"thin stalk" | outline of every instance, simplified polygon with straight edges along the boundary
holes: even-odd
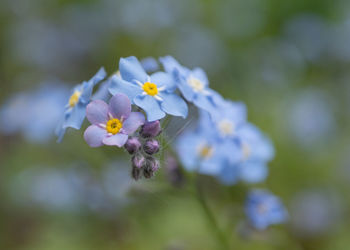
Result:
[[[195,191],[196,189],[195,195],[204,213],[210,227],[214,234],[221,249],[226,250],[227,250],[231,249],[229,243],[225,234],[220,228],[217,222],[213,213],[209,207],[204,195],[203,191],[202,191],[198,176],[199,175],[197,175],[195,183]]]

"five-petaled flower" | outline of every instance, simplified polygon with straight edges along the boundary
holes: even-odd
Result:
[[[128,138],[128,135],[133,134],[145,121],[144,115],[139,112],[131,112],[131,104],[129,98],[123,94],[115,94],[110,100],[109,105],[101,100],[96,100],[91,102],[86,109],[87,118],[91,124],[86,130],[84,134],[84,138],[91,147],[99,147],[103,145],[106,145],[122,147],[126,142]]]
[[[121,58],[119,63],[120,77],[116,76],[112,77],[109,90],[111,94],[122,93],[126,94],[132,102],[134,104],[141,108],[146,112],[148,121],[153,121],[162,119],[167,114],[175,116],[180,116],[184,118],[187,116],[188,110],[187,104],[184,100],[174,93],[176,86],[171,76],[164,72],[157,72],[149,76],[142,67],[136,57],[129,57],[127,58]]]
[[[215,109],[215,103],[214,99],[218,94],[213,90],[209,88],[209,82],[205,72],[200,68],[195,68],[191,70],[179,64],[173,57],[169,56],[164,57],[160,58],[160,62],[161,62],[166,72],[170,74],[174,79],[177,84],[177,86],[186,100],[193,103],[193,104],[202,109],[209,111]]]
[[[284,222],[288,219],[288,214],[280,199],[268,191],[258,189],[250,192],[245,203],[245,212],[251,225],[257,229],[261,230],[266,229],[269,225],[274,224],[279,224]]]
[[[69,127],[76,129],[80,129],[83,122],[85,118],[86,112],[86,107],[90,101],[92,93],[94,86],[106,77],[106,72],[102,67],[89,81],[85,82],[85,81],[81,84],[77,85],[73,90],[73,92],[68,101],[68,103],[65,108],[66,108],[63,118],[59,124],[56,129],[56,133],[59,142],[62,140],[66,130]]]

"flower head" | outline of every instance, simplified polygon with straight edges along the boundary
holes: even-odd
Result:
[[[240,157],[239,161],[235,162],[233,166],[228,164],[223,170],[220,177],[221,181],[227,184],[231,184],[236,183],[237,179],[242,180],[246,182],[253,183],[261,182],[267,177],[268,173],[268,168],[267,163],[273,158],[274,154],[274,149],[272,143],[254,124],[246,123],[237,130],[236,138],[239,145]]]
[[[170,56],[164,57],[159,59],[163,65],[165,71],[171,75],[177,84],[177,86],[186,100],[193,103],[198,107],[205,110],[209,111],[215,108],[215,103],[213,99],[216,94],[216,92],[209,88],[209,82],[205,72],[200,68],[196,68],[191,70],[179,64],[174,58]]]
[[[249,194],[247,199],[245,203],[245,212],[251,225],[257,229],[261,230],[266,229],[269,225],[282,223],[287,220],[288,214],[286,210],[278,197],[275,196],[269,192],[264,190],[252,190]]]
[[[246,107],[243,103],[224,100],[217,101],[218,99],[216,97],[216,105],[218,106],[210,111],[211,116],[219,136],[222,138],[232,138],[237,136],[237,132],[241,126],[246,123]]]
[[[207,112],[202,112],[200,118],[198,127],[187,131],[180,136],[176,145],[177,150],[182,162],[187,170],[196,171],[205,174],[219,177],[226,165],[233,165],[240,160],[240,152],[239,145],[236,141],[228,139],[223,140],[219,139],[217,132]]]
[[[148,121],[153,121],[161,119],[167,114],[175,116],[180,116],[184,118],[187,116],[188,108],[184,100],[174,93],[175,87],[173,80],[169,75],[163,72],[158,72],[148,76],[136,57],[129,57],[127,58],[121,58],[119,64],[119,68],[121,76],[112,76],[111,83],[109,90],[111,94],[122,93],[126,94],[133,103],[141,108],[146,112]]]
[[[98,100],[93,101],[87,106],[86,110],[87,118],[92,125],[87,128],[84,134],[84,137],[87,143],[92,147],[98,147],[104,145],[116,146],[121,147],[125,144],[128,138],[128,135],[133,134],[145,121],[144,115],[139,112],[131,112],[131,103],[127,96],[123,94],[116,94],[111,99],[108,106],[104,101]]]
[[[58,141],[62,140],[66,130],[69,127],[76,129],[80,129],[81,126],[85,118],[86,112],[86,107],[90,101],[93,89],[95,85],[105,78],[106,74],[105,70],[102,67],[88,82],[84,82],[78,85],[74,88],[66,106],[66,111],[65,109],[64,115],[61,121],[56,129],[56,134],[58,137]]]

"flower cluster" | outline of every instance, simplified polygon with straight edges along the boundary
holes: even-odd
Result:
[[[148,59],[141,64],[134,56],[120,59],[119,64],[119,70],[102,83],[100,88],[94,94],[92,89],[106,77],[106,72],[102,69],[89,81],[77,86],[70,97],[62,121],[58,127],[57,134],[60,141],[68,127],[80,129],[86,116],[91,125],[84,131],[84,139],[90,147],[99,147],[104,145],[122,147],[131,155],[132,176],[136,181],[142,177],[150,179],[161,166],[157,154],[162,146],[157,138],[162,132],[162,125],[165,117],[170,118],[174,116],[186,118],[188,114],[188,105],[194,105],[198,110],[199,119],[196,126],[184,131],[177,139],[175,147],[183,167],[188,170],[216,177],[221,182],[226,185],[232,185],[240,181],[251,183],[261,182],[267,177],[268,169],[267,165],[274,155],[274,149],[269,139],[255,126],[247,121],[247,112],[244,103],[227,100],[209,87],[209,82],[205,72],[201,68],[189,69],[181,65],[173,58],[169,56],[158,59],[165,71],[154,72],[158,67],[158,62],[153,59]],[[262,229],[271,224],[279,223],[285,220],[287,214],[278,199],[269,193],[256,191],[249,196],[246,207],[246,213],[249,218],[249,222],[257,229]],[[172,158],[172,166],[181,163]],[[173,157],[169,152],[168,157]]]

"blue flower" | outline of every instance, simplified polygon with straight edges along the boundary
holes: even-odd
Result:
[[[28,93],[21,93],[11,98],[2,108],[0,112],[0,131],[5,134],[10,135],[21,132],[27,140],[37,143],[45,143],[53,136],[55,127],[56,127],[62,113],[66,95],[68,91],[66,87],[55,83],[41,85],[38,89]],[[52,89],[56,89],[53,93]]]
[[[237,132],[246,122],[247,116],[246,111],[246,107],[243,103],[239,102],[234,102],[221,99],[217,95],[215,98],[217,107],[211,110],[210,113],[215,126],[218,132],[218,135],[222,138],[234,138],[237,136]]]
[[[214,96],[219,94],[209,88],[209,82],[205,72],[200,68],[196,68],[191,70],[179,64],[172,56],[167,56],[159,59],[162,64],[166,72],[167,72],[172,76],[177,84],[177,86],[186,100],[193,103],[198,107],[205,110],[209,111],[215,108]]]
[[[237,131],[237,139],[239,144],[241,159],[233,165],[228,165],[224,168],[220,178],[224,184],[234,184],[237,180],[237,174],[239,179],[251,183],[261,182],[266,178],[268,174],[268,170],[267,163],[273,158],[274,154],[274,149],[272,144],[270,140],[255,126],[249,123],[247,123],[241,127]]]
[[[167,73],[161,72],[157,72],[149,76],[148,76],[136,57],[130,57],[126,58],[120,58],[119,67],[121,77],[116,76],[112,77],[111,84],[109,89],[111,94],[122,93],[126,94],[132,102],[134,104],[141,108],[146,112],[148,121],[153,121],[162,119],[167,114],[175,116],[180,116],[184,118],[187,116],[188,108],[184,100],[174,93],[176,87],[174,84],[173,80]]]
[[[266,229],[269,225],[282,223],[286,221],[288,217],[288,214],[282,203],[279,198],[275,196],[269,192],[264,190],[252,190],[249,194],[245,203],[245,213],[251,225],[257,229],[261,230]]]
[[[74,88],[72,93],[70,97],[63,117],[56,129],[56,134],[58,137],[58,143],[62,140],[66,130],[69,127],[79,130],[85,118],[86,114],[86,107],[90,101],[92,93],[94,86],[106,77],[106,72],[102,67],[88,82],[84,82],[78,85]]]
[[[238,144],[233,140],[218,140],[217,133],[209,116],[207,113],[202,112],[199,124],[196,129],[191,129],[180,135],[177,141],[176,146],[177,151],[185,168],[190,171],[197,171],[200,173],[215,176],[220,176],[226,165],[233,165],[240,160],[241,152]]]

